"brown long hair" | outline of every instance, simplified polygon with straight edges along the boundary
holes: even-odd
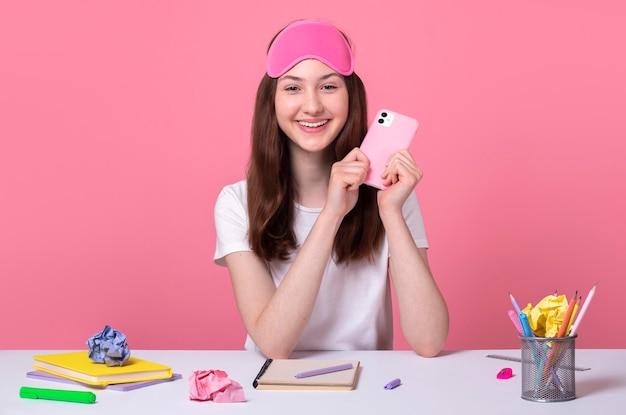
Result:
[[[296,191],[292,177],[287,138],[278,125],[274,105],[277,81],[265,74],[260,83],[257,93],[252,128],[252,149],[247,174],[247,195],[249,222],[249,242],[253,251],[260,257],[268,261],[276,259],[286,260],[297,247],[297,243],[293,228],[295,213],[294,209]],[[361,185],[358,200],[354,208],[344,217],[334,241],[334,255],[336,263],[345,263],[364,258],[371,259],[382,244],[384,229],[378,213],[377,198],[377,190],[367,185]],[[334,142],[336,161],[343,159],[353,148],[360,145],[367,131],[367,104],[365,88],[357,73],[344,77],[349,97],[349,109],[346,123]]]

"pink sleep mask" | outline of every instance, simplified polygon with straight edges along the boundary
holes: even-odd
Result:
[[[266,64],[267,74],[274,79],[280,77],[301,61],[308,59],[316,59],[327,65],[340,74],[346,76],[352,74],[354,70],[354,58],[350,45],[342,33],[335,27],[322,21],[314,20],[300,20],[289,25],[276,36],[268,51]]]

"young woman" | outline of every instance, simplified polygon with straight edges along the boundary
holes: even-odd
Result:
[[[431,273],[426,254],[427,242],[420,210],[414,190],[423,174],[407,149],[390,156],[384,175],[386,188],[380,191],[363,183],[370,163],[359,146],[367,130],[367,114],[365,88],[354,70],[354,58],[348,38],[334,26],[319,20],[300,20],[287,26],[275,36],[268,48],[266,70],[258,88],[252,130],[252,152],[246,180],[224,187],[214,207],[217,239],[215,262],[228,267],[237,305],[247,332],[246,349],[258,349],[268,358],[288,358],[294,350],[349,350],[392,349],[393,325],[390,276],[394,282],[403,334],[415,352],[422,356],[433,357],[441,351],[448,333],[448,313],[445,301]]]

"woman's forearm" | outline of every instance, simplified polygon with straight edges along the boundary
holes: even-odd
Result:
[[[255,343],[267,357],[278,358],[287,358],[295,347],[310,318],[317,298],[324,273],[332,254],[334,237],[342,220],[320,214],[307,238],[302,245],[293,263],[269,301],[249,328],[249,332]]]
[[[422,356],[429,357],[437,355],[442,349],[448,334],[449,319],[447,305],[434,279],[427,260],[426,250],[417,247],[401,214],[391,218],[386,218],[385,226],[389,243],[390,257],[390,271],[394,284],[399,311],[401,325],[404,336],[415,352]]]

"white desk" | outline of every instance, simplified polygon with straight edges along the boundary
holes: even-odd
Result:
[[[83,387],[26,378],[25,373],[32,369],[32,356],[55,351],[0,351],[0,415],[37,414],[100,414],[113,415],[136,414],[288,414],[292,415],[375,414],[534,414],[593,414],[624,413],[626,409],[626,350],[583,350],[576,350],[576,367],[591,367],[589,371],[576,371],[576,399],[567,402],[549,403],[530,402],[521,398],[521,364],[517,362],[488,358],[487,353],[520,357],[520,350],[482,350],[447,352],[436,358],[422,358],[408,351],[330,352],[301,355],[297,357],[360,359],[362,367],[357,388],[350,392],[302,391],[256,391],[251,384],[265,359],[260,354],[243,351],[180,351],[132,350],[134,356],[170,365],[176,373],[183,374],[183,379],[127,392],[96,390],[97,400],[94,405],[18,398],[20,386],[81,390],[89,390]],[[221,369],[244,387],[247,403],[223,403],[190,401],[188,379],[192,370]],[[496,380],[497,373],[504,367],[511,367],[515,376],[507,380]],[[397,377],[402,379],[402,385],[393,390],[384,390],[385,383]]]

